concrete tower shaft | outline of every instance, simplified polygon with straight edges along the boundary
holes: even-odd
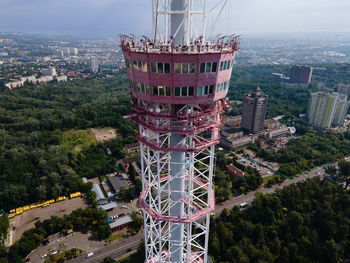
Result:
[[[189,2],[189,0],[175,0],[177,1],[172,1],[171,6],[171,11],[174,12],[171,16],[171,36],[174,36],[174,44],[177,45],[182,45],[186,43],[185,40],[186,31],[187,27],[187,17],[185,13],[188,8]],[[180,11],[180,14],[175,13]]]
[[[121,45],[125,60],[132,98],[132,109],[136,113],[129,118],[139,126],[136,138],[140,143],[142,183],[142,192],[139,198],[140,205],[144,209],[145,263],[207,263],[208,258],[207,254],[209,235],[210,212],[214,210],[215,204],[213,185],[214,158],[215,146],[219,141],[219,129],[222,123],[224,111],[229,105],[226,99],[234,59],[238,46],[237,37],[220,38],[215,41],[205,40],[206,0],[197,0],[198,5],[194,5],[195,0],[152,0],[153,15],[154,39],[145,38],[139,41],[134,37],[122,36]],[[195,15],[202,16],[202,29],[197,37],[192,23]],[[193,6],[202,7],[194,10]]]

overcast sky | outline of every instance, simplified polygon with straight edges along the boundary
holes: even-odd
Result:
[[[0,31],[48,33],[89,34],[116,35],[122,33],[132,33],[139,34],[151,32],[151,0],[0,0]],[[258,32],[298,32],[302,31],[325,32],[350,32],[350,0],[229,0],[216,29],[219,32],[243,33]],[[214,2],[218,0],[208,0]]]

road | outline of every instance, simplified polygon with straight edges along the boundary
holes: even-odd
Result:
[[[225,208],[229,210],[231,210],[234,206],[238,206],[242,203],[245,203],[250,204],[253,200],[255,196],[257,193],[261,193],[265,194],[274,192],[277,188],[282,188],[285,186],[302,181],[306,179],[311,178],[317,176],[321,176],[323,179],[324,172],[322,167],[319,167],[314,169],[307,174],[303,174],[296,177],[290,179],[286,179],[284,182],[279,185],[274,185],[268,188],[259,188],[258,190],[250,192],[246,194],[235,197],[222,203],[216,204],[216,206],[214,212],[218,216]]]
[[[103,262],[104,258],[108,257],[115,258],[120,258],[132,251],[135,251],[143,237],[143,233],[142,231],[137,234],[138,235],[133,236],[113,242],[98,250],[92,252],[95,254],[89,258],[85,258],[86,254],[92,251],[90,251],[74,259],[68,261],[68,262],[73,263],[78,263],[82,262],[87,263],[99,263]]]
[[[94,252],[93,256],[89,258],[85,258],[86,253],[79,257],[67,262],[73,263],[77,263],[81,262],[88,263],[98,263],[102,262],[105,257],[121,258],[127,254],[130,250],[136,250],[140,242],[143,237],[143,232],[141,232],[136,235],[129,238],[116,241]],[[217,216],[225,209],[231,210],[234,206],[238,206],[242,203],[250,204],[253,200],[255,196],[258,192],[265,194],[274,192],[278,188],[282,188],[285,186],[310,178],[317,176],[323,177],[324,172],[322,166],[311,171],[307,174],[303,174],[297,177],[290,179],[285,180],[284,182],[279,185],[274,185],[268,188],[261,188],[255,191],[250,192],[247,194],[238,196],[224,202],[216,205],[214,212]]]

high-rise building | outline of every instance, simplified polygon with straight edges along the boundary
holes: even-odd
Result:
[[[333,118],[336,108],[338,97],[338,93],[336,92],[330,93],[319,92],[312,93],[308,104],[307,114],[308,124],[316,128],[330,128],[332,123]]]
[[[98,72],[98,62],[96,58],[95,57],[91,57],[90,60],[90,72],[94,74]]]
[[[232,63],[238,47],[237,37],[233,36],[210,40],[206,34],[206,19],[210,10],[205,0],[153,0],[153,33],[151,39],[146,37],[140,40],[133,36],[122,36],[121,44],[132,96],[132,109],[136,113],[129,118],[139,125],[137,139],[140,143],[142,190],[139,200],[144,213],[145,263],[209,263],[208,253],[210,214],[214,209],[215,203],[213,177],[215,154],[215,146],[220,140],[220,127],[223,121],[223,115],[228,103],[226,97],[232,70]]]
[[[338,93],[340,94],[349,95],[350,95],[350,85],[348,84],[344,84],[340,83],[342,84],[338,84],[336,88]]]
[[[78,49],[76,48],[70,48],[70,56],[77,56],[78,54]]]
[[[347,98],[348,98],[347,95],[339,94],[336,104],[336,106],[333,118],[332,119],[332,125],[335,126],[343,126],[348,110],[349,104]]]
[[[258,133],[264,130],[264,120],[265,120],[268,96],[263,93],[258,86],[256,89],[249,93],[245,95],[243,106],[242,119],[242,128],[250,133]]]
[[[310,84],[311,79],[312,75],[313,68],[312,67],[304,66],[300,66],[296,65],[291,68],[291,69],[289,82],[293,84]]]

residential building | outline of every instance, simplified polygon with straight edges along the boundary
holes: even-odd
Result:
[[[9,89],[11,89],[21,87],[24,85],[24,81],[19,81],[20,80],[16,81],[13,81],[5,84],[5,86]]]
[[[67,80],[67,75],[60,75],[62,76],[57,76],[56,78],[57,82],[66,82]]]
[[[42,69],[42,74],[45,76],[57,76],[56,68],[54,67],[50,67],[48,68]]]
[[[304,66],[300,66],[296,65],[291,68],[289,83],[302,84],[310,84],[311,79],[312,75],[313,68],[312,67]]]
[[[319,92],[315,92],[310,94],[311,96],[308,105],[307,114],[308,124],[316,128],[330,128],[332,123],[333,116],[335,111],[338,97],[338,92],[329,93]]]
[[[258,133],[263,131],[264,127],[264,120],[265,120],[268,96],[263,93],[258,86],[256,89],[249,93],[245,95],[243,106],[242,119],[242,128],[250,133]]]
[[[348,111],[349,105],[347,98],[347,95],[339,95],[336,104],[336,106],[333,118],[332,119],[332,125],[335,126],[343,126]]]
[[[51,76],[45,76],[41,77],[37,79],[37,83],[41,84],[39,83],[45,83],[49,82],[53,80],[53,77]]]
[[[340,83],[342,84],[338,84],[336,88],[338,93],[340,94],[349,95],[350,95],[350,85],[348,84],[344,84]]]
[[[94,74],[98,72],[98,62],[96,58],[95,57],[91,57],[90,60],[90,72]]]

